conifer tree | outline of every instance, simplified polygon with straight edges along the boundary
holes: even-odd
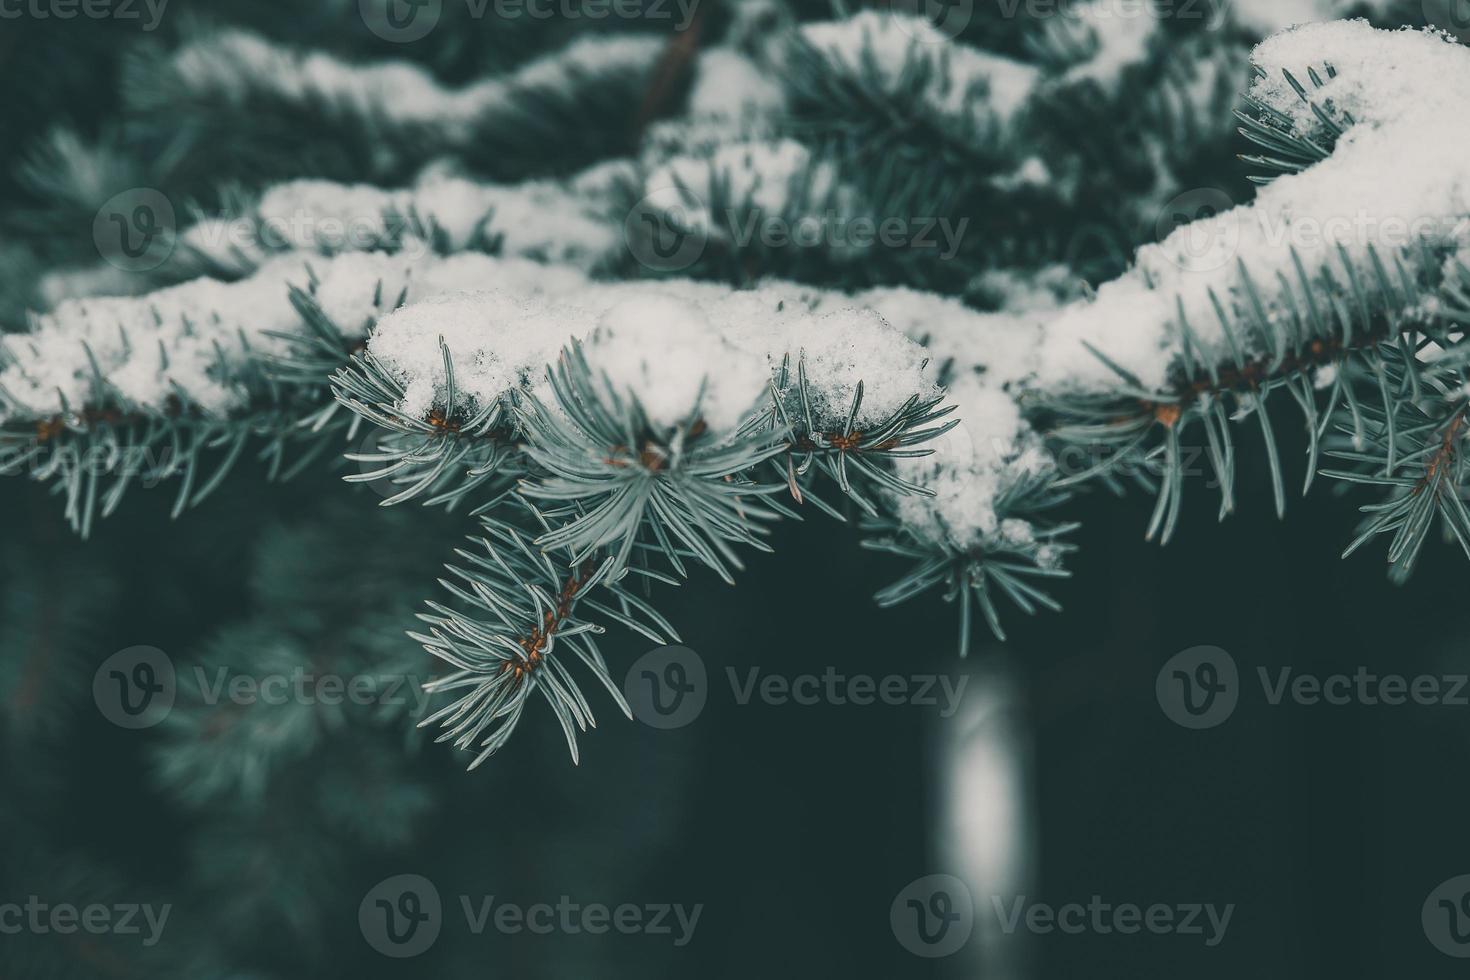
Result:
[[[387,848],[437,804],[419,761],[451,747],[469,768],[510,765],[512,735],[533,712],[551,716],[574,761],[597,722],[631,712],[621,679],[637,650],[681,641],[682,625],[660,609],[669,591],[734,585],[783,521],[832,520],[849,525],[890,576],[872,616],[933,591],[953,605],[955,623],[922,639],[964,655],[983,633],[1003,639],[1019,613],[1059,612],[1078,496],[1100,490],[1154,495],[1146,537],[1170,543],[1184,507],[1271,511],[1288,521],[1324,493],[1352,493],[1364,517],[1343,532],[1344,554],[1378,554],[1401,582],[1433,538],[1470,550],[1466,324],[1470,322],[1470,51],[1401,3],[1229,4],[1185,18],[1174,5],[1084,0],[1043,16],[1018,7],[927,18],[891,5],[746,1],[644,5],[610,25],[588,17],[495,19],[447,2],[429,32],[409,40],[357,4],[196,4],[148,30],[38,22],[0,37],[17,77],[45,71],[66,81],[0,108],[7,136],[0,285],[0,472],[48,486],[75,542],[29,528],[9,557],[12,582],[49,547],[78,607],[102,611],[125,601],[90,558],[102,523],[172,517],[170,553],[254,569],[239,618],[210,626],[197,677],[324,670],[421,684],[401,711],[291,704],[222,720],[201,689],[185,687],[150,752],[157,793],[212,828],[197,849],[245,853],[279,821],[300,823],[300,860],[260,869],[262,887],[236,892],[204,875],[199,903],[241,942],[205,961],[145,963],[147,971],[273,969],[245,947],[276,922],[309,930],[317,890],[332,887],[335,833]],[[265,513],[236,485],[245,470],[298,487],[299,514]],[[17,754],[68,720],[40,715],[16,716],[6,747]],[[45,665],[47,684],[81,686],[97,665],[66,654]],[[20,662],[0,671],[0,691],[30,707]],[[8,623],[23,631],[34,609],[12,585]],[[1246,492],[1241,470],[1269,474],[1263,499]],[[1304,434],[1305,459],[1282,453],[1287,430]],[[337,773],[329,788],[304,775],[320,764]],[[205,559],[193,536],[229,539]]]

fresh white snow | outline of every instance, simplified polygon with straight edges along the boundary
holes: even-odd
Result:
[[[1433,32],[1373,30],[1364,20],[1305,25],[1274,36],[1256,48],[1252,58],[1267,74],[1252,89],[1257,97],[1293,117],[1305,134],[1315,133],[1321,126],[1281,75],[1287,69],[1307,86],[1307,69],[1315,66],[1326,84],[1312,96],[1334,118],[1354,121],[1328,158],[1261,188],[1254,202],[1179,227],[1163,241],[1140,248],[1130,273],[1099,288],[1096,299],[1069,307],[1048,324],[1035,384],[1051,389],[1116,387],[1118,376],[1082,346],[1086,340],[1150,387],[1162,386],[1180,345],[1179,309],[1204,343],[1220,354],[1226,346],[1211,294],[1230,311],[1246,310],[1241,269],[1264,297],[1270,317],[1285,316],[1281,277],[1300,295],[1293,251],[1315,284],[1323,269],[1344,281],[1344,255],[1358,277],[1372,282],[1371,250],[1392,268],[1393,255],[1425,245],[1450,251],[1467,241],[1470,206],[1470,51]],[[1334,66],[1337,76],[1328,80],[1323,65]]]

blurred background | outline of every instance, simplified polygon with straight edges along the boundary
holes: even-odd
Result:
[[[1374,560],[1337,560],[1346,505],[1328,501],[1281,524],[1256,509],[1219,526],[1200,506],[1167,551],[1143,543],[1146,500],[1085,502],[1076,579],[1060,588],[1065,614],[1012,623],[1012,641],[955,659],[952,610],[936,600],[880,614],[861,598],[886,579],[841,527],[823,521],[781,530],[779,557],[757,557],[737,589],[709,581],[678,590],[667,610],[710,673],[708,704],[688,726],[661,732],[595,702],[600,722],[573,768],[550,716],[530,716],[510,749],[470,775],[443,746],[421,746],[404,724],[281,720],[291,751],[246,744],[215,750],[197,741],[231,736],[210,718],[126,732],[102,717],[89,690],[95,665],[126,646],[154,645],[183,665],[284,644],[329,659],[343,638],[392,658],[412,647],[401,634],[436,560],[460,529],[413,512],[375,512],[347,486],[273,487],[242,476],[208,508],[175,524],[152,497],[84,545],[70,537],[39,488],[8,481],[3,601],[4,899],[173,904],[160,943],[144,950],[135,936],[0,936],[1,976],[148,976],[739,977],[761,972],[879,977],[1452,976],[1459,967],[1425,941],[1419,910],[1430,889],[1470,867],[1459,826],[1467,750],[1464,706],[1270,705],[1252,678],[1228,721],[1196,732],[1168,720],[1155,697],[1155,677],[1169,656],[1202,643],[1227,649],[1246,676],[1261,667],[1319,673],[1466,673],[1464,618],[1450,590],[1460,557],[1437,547],[1410,588],[1388,587]],[[1003,934],[990,895],[1044,902],[1234,903],[1224,941],[1208,949],[1203,936]],[[456,895],[511,901],[704,905],[691,941],[676,949],[670,936],[469,933]],[[724,668],[772,673],[972,676],[952,718],[927,705],[738,704]],[[445,899],[446,926],[430,951],[393,961],[370,949],[358,927],[359,900],[382,879],[407,872],[431,879]],[[935,873],[959,876],[975,896],[975,934],[957,955],[916,958],[895,937],[889,905],[911,881]],[[271,770],[251,796],[206,791],[233,751],[257,751]],[[611,646],[614,665],[630,663],[649,646],[632,639]]]
[[[590,690],[599,723],[574,767],[549,713],[529,715],[509,747],[476,772],[416,731],[411,706],[214,705],[188,680],[308,671],[374,679],[428,676],[436,667],[405,634],[467,521],[424,508],[377,509],[378,497],[322,467],[279,485],[244,465],[206,506],[171,521],[169,494],[138,493],[84,543],[64,526],[61,502],[28,480],[0,485],[0,926],[6,903],[170,907],[156,944],[143,934],[0,930],[0,977],[368,978],[897,977],[971,978],[1460,976],[1464,967],[1435,948],[1420,917],[1427,895],[1470,868],[1463,826],[1468,706],[1269,703],[1256,671],[1453,677],[1470,671],[1460,555],[1431,546],[1407,588],[1388,585],[1377,552],[1339,559],[1355,510],[1323,489],[1274,520],[1262,461],[1243,458],[1239,515],[1219,525],[1211,492],[1195,487],[1169,549],[1143,542],[1151,499],[1095,493],[1068,504],[1065,517],[1082,521],[1059,616],[1003,613],[1010,637],[956,656],[954,609],[932,596],[883,612],[868,597],[897,571],[831,520],[779,526],[773,556],[753,555],[734,589],[700,573],[660,603],[707,674],[706,706],[669,731],[626,719]],[[60,207],[35,149],[61,121],[104,143],[121,108],[117,79],[131,59],[223,18],[284,42],[369,57],[412,57],[450,83],[509,66],[574,31],[619,28],[526,21],[528,33],[443,29],[415,45],[390,45],[363,28],[352,3],[174,3],[157,33],[106,20],[0,18],[0,197],[6,330],[22,329],[39,268],[81,260],[98,203],[112,194],[115,177],[95,173],[94,195]],[[954,713],[926,704],[741,703],[726,671],[966,680]],[[462,905],[498,902],[700,907],[684,944],[674,935],[472,930]],[[1202,935],[1006,930],[1003,909],[1093,901],[1233,909],[1216,944],[1201,912]],[[1203,644],[1226,650],[1239,670],[1239,704],[1218,725],[1194,730],[1170,720],[1155,686],[1170,657]],[[93,682],[108,657],[142,645],[162,652],[180,675],[175,706],[156,725],[132,731],[101,711]],[[429,880],[443,903],[438,939],[412,959],[382,955],[359,914],[381,883],[403,874]],[[949,955],[927,956],[912,911],[948,914],[965,905]],[[615,678],[651,646],[625,633],[607,643]],[[969,892],[936,905],[923,880],[951,875]],[[973,35],[1020,52],[1020,42],[979,22]],[[1081,256],[1103,277],[1116,249],[1109,244]],[[1213,154],[1214,166],[1239,181],[1235,160]]]

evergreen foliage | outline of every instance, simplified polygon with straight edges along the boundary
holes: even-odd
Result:
[[[648,24],[606,35],[522,25],[509,45],[445,23],[428,43],[386,49],[328,4],[286,45],[264,17],[229,18],[107,48],[120,88],[100,117],[33,137],[14,173],[7,310],[32,309],[29,332],[14,318],[0,369],[3,470],[49,483],[84,538],[138,485],[171,484],[174,517],[212,497],[248,457],[285,480],[339,455],[386,505],[414,502],[465,511],[478,525],[414,637],[453,670],[429,686],[457,696],[430,718],[477,765],[503,744],[538,691],[577,754],[576,733],[594,725],[584,673],[627,710],[596,637],[613,623],[660,644],[678,636],[652,603],[699,566],[732,583],[744,548],[767,550],[771,522],[814,512],[861,524],[871,548],[911,563],[877,598],[886,607],[935,588],[959,607],[961,652],[971,644],[973,607],[1002,636],[1000,599],[1027,613],[1059,605],[1041,586],[1065,574],[1068,497],[1092,484],[1144,483],[1157,497],[1147,536],[1169,541],[1184,503],[1190,447],[1200,442],[1225,517],[1241,502],[1240,469],[1264,466],[1278,516],[1294,483],[1315,477],[1380,489],[1348,551],[1385,534],[1393,577],[1407,577],[1435,519],[1470,553],[1470,518],[1463,501],[1464,359],[1458,351],[1470,305],[1463,233],[1443,225],[1407,244],[1373,240],[1313,250],[1263,246],[1251,232],[1233,261],[1176,273],[1159,260],[1200,229],[1292,212],[1330,172],[1376,167],[1354,135],[1392,130],[1405,95],[1353,74],[1379,39],[1366,25],[1284,34],[1255,49],[1255,81],[1242,93],[1258,28],[1246,15],[1215,25],[1171,20],[1151,6],[1121,34],[1096,1],[1056,18],[977,19],[953,38],[922,18],[872,8],[832,19],[808,6],[741,3],[670,32]],[[735,374],[715,343],[634,332],[635,366],[599,348],[626,336],[608,320],[615,298],[659,296],[678,295],[766,371],[765,394],[731,426],[711,421]],[[84,262],[95,209],[128,187],[161,189],[178,207],[164,262],[125,273]],[[538,317],[513,331],[486,312],[416,333],[389,353],[384,316],[469,288],[495,290]],[[204,779],[182,749],[164,769],[166,781],[209,799],[260,783],[276,753],[310,744],[281,730],[242,733],[233,768]],[[769,240],[768,227],[827,229],[832,218],[962,228],[949,254],[906,241]],[[1161,202],[1224,183],[1239,206],[1168,233]],[[946,317],[891,325],[870,315],[908,302],[889,285],[960,297]],[[559,328],[520,364],[494,344],[466,354],[445,338],[466,325],[506,331],[506,345]],[[671,416],[648,363],[664,356],[695,395]],[[854,316],[839,358],[801,332],[832,316]],[[1412,43],[1465,77],[1463,50],[1431,34],[1413,34]],[[1302,430],[1307,464],[1299,477],[1281,456],[1281,431]],[[699,247],[675,268],[658,264],[669,235]],[[925,357],[895,354],[897,329],[929,347]],[[322,235],[332,218],[361,222],[359,237]],[[984,339],[999,317],[1018,321],[1000,346]],[[291,207],[308,230],[283,233],[272,223]],[[289,303],[268,317],[251,304],[268,293]],[[1253,204],[1232,150],[1262,188]],[[1463,218],[1458,200],[1445,200],[1437,218]],[[970,459],[942,447],[967,434]]]

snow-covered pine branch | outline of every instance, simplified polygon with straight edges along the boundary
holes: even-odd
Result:
[[[634,159],[609,160],[636,147],[606,125],[583,133],[585,115],[543,111],[542,101],[567,102],[636,88],[663,51],[656,37],[587,38],[508,73],[449,89],[406,61],[352,65],[328,54],[290,51],[245,32],[223,32],[136,65],[126,92],[141,133],[153,132],[151,107],[187,83],[199,109],[181,165],[184,182],[239,180],[243,195],[200,186],[203,219],[185,231],[174,259],[151,276],[120,277],[107,268],[60,270],[40,280],[42,298],[154,288],[193,274],[235,278],[283,244],[324,249],[389,247],[406,231],[430,238],[434,222],[447,231],[441,252],[471,247],[636,273],[629,256],[611,240],[637,193],[621,201],[600,184],[612,172],[626,176],[656,205],[679,183],[678,208],[722,217],[695,274],[745,282],[771,275],[848,285],[900,282],[955,292],[965,287],[953,270],[991,260],[994,252],[1074,259],[1057,217],[1122,226],[1175,192],[1172,163],[1229,130],[1227,94],[1236,88],[1214,66],[1228,49],[1208,34],[1180,47],[1178,70],[1120,83],[1155,46],[1154,20],[1139,17],[1127,0],[1093,0],[1060,18],[1079,39],[1064,57],[1034,48],[1037,65],[949,40],[920,18],[874,12],[795,28],[765,4],[742,8],[724,44],[696,56],[686,115],[653,128]],[[830,223],[832,214],[875,224],[916,213],[951,222],[943,249],[853,247],[820,240],[815,247],[762,249],[760,241],[731,243],[730,232],[778,220],[793,228]],[[301,160],[282,143],[296,138],[281,113],[348,130],[314,148],[336,158]],[[1070,116],[1114,116],[1113,138],[1106,146],[1072,145]],[[944,145],[965,148],[959,168],[930,153],[915,159],[913,127],[927,119]],[[547,171],[586,171],[566,182],[480,183],[487,176]],[[74,198],[64,162],[80,152],[75,147],[33,172],[64,175],[51,193]],[[1113,230],[1102,252],[1113,263],[1135,233]],[[340,245],[322,227],[350,219],[357,239]],[[533,232],[519,216],[527,210],[561,216]],[[412,192],[372,191],[357,182],[413,182]],[[260,182],[310,172],[311,178],[272,187]],[[600,138],[585,154],[565,152],[572,142]],[[1119,184],[1142,186],[1141,194],[1118,196]],[[538,105],[532,119],[500,119]],[[986,167],[973,167],[974,153],[994,156]],[[548,130],[563,116],[574,133]],[[836,144],[822,133],[841,121]],[[1210,40],[1214,60],[1193,49]],[[873,158],[904,162],[874,168]],[[228,141],[208,135],[231,127]],[[875,99],[893,111],[874,114]],[[817,115],[802,122],[808,102]]]
[[[1264,187],[1256,204],[1192,224],[1139,252],[1134,269],[1089,300],[1049,314],[1033,309],[987,316],[935,297],[879,291],[858,297],[777,284],[753,293],[694,283],[595,284],[571,270],[518,271],[479,257],[411,261],[407,253],[346,255],[327,261],[313,292],[328,321],[353,338],[412,280],[432,294],[439,268],[460,270],[452,285],[494,287],[488,294],[415,304],[386,318],[367,344],[381,386],[344,394],[378,421],[474,416],[518,393],[554,406],[544,371],[576,339],[591,373],[610,376],[615,399],[635,395],[646,424],[663,433],[698,418],[710,438],[735,432],[761,413],[763,387],[800,369],[818,439],[872,426],[927,389],[910,364],[922,349],[883,348],[890,327],[863,309],[883,311],[944,359],[973,431],[959,463],[936,457],[899,462],[892,472],[936,495],[898,503],[903,531],[950,549],[1026,543],[1035,529],[1017,524],[1056,467],[1016,405],[1051,412],[1053,437],[1108,443],[1124,457],[1164,451],[1167,463],[1154,530],[1170,530],[1181,499],[1173,463],[1179,431],[1198,420],[1209,439],[1229,510],[1233,457],[1222,406],[1229,395],[1236,416],[1256,416],[1269,435],[1262,397],[1275,387],[1291,385],[1312,421],[1314,455],[1337,403],[1355,407],[1350,354],[1381,349],[1432,319],[1432,296],[1461,240],[1463,155],[1436,124],[1459,107],[1457,90],[1427,86],[1426,70],[1448,77],[1464,69],[1464,50],[1422,33],[1380,34],[1359,23],[1302,27],[1259,47],[1255,63],[1265,72],[1251,92],[1269,124],[1325,155]],[[201,281],[139,299],[74,303],[41,320],[34,335],[13,348],[4,375],[8,420],[88,420],[75,407],[100,398],[146,414],[189,407],[226,415],[251,401],[230,358],[250,349],[269,353],[298,318],[286,297],[284,271],[302,266],[287,257],[232,287]],[[461,183],[427,184],[400,194],[313,184],[288,185],[265,196],[320,215],[345,208],[380,214],[397,207],[428,213],[454,248],[468,246],[474,234],[459,203],[513,192]],[[751,180],[743,193],[774,211],[802,166],[801,147],[762,157],[732,147],[722,185]],[[1398,216],[1435,218],[1410,248],[1394,248],[1378,237],[1310,242],[1300,232],[1346,208],[1357,207],[1383,230]],[[553,226],[532,252],[562,255],[606,228],[593,223]],[[1399,364],[1375,368],[1378,386],[1417,376]],[[334,272],[349,269],[351,303],[341,306]],[[434,214],[432,192],[453,187],[443,221]],[[1403,148],[1423,145],[1412,157],[1414,180],[1401,180]],[[698,175],[673,163],[670,180],[688,189]],[[1310,92],[1281,73],[1302,60]],[[1330,386],[1332,403],[1319,412],[1312,384]],[[459,405],[443,405],[451,362]],[[861,379],[864,395],[856,416],[845,420]],[[696,366],[716,363],[726,369],[713,379]],[[247,328],[230,310],[256,309]],[[835,371],[833,343],[850,353]],[[799,407],[788,398],[781,407],[788,423]],[[1202,234],[1212,250],[1190,253]]]
[[[870,9],[843,20],[802,24],[757,57],[723,48],[698,62],[689,116],[660,125],[645,148],[646,192],[655,203],[670,199],[670,214],[707,211],[725,218],[697,274],[743,282],[766,276],[845,284],[849,289],[893,281],[956,294],[967,286],[957,271],[996,262],[1097,264],[1094,274],[1114,276],[1149,229],[1160,205],[1182,189],[1177,173],[1202,157],[1227,159],[1233,129],[1230,110],[1241,85],[1248,46],[1234,33],[1202,30],[1164,34],[1150,5],[1123,0],[1093,0],[1032,24],[1024,53],[1002,54],[951,38],[923,18]],[[730,242],[732,231],[768,220],[787,226],[817,224],[835,212],[851,224],[919,215],[967,225],[939,262],[932,250],[835,247],[763,248],[761,240]],[[770,79],[748,104],[726,105],[714,96],[720,76],[733,80],[762,72]],[[741,195],[755,185],[787,207],[775,214]],[[669,188],[673,173],[689,186],[683,195]],[[1093,230],[1095,241],[1081,238],[1078,226]]]
[[[1389,556],[1397,576],[1407,574],[1436,509],[1470,552],[1470,523],[1456,490],[1461,481],[1462,340],[1465,251],[1470,231],[1470,50],[1428,31],[1384,31],[1354,21],[1306,25],[1276,35],[1256,48],[1252,59],[1260,74],[1250,92],[1255,117],[1246,130],[1267,152],[1250,160],[1271,175],[1253,202],[1180,227],[1162,241],[1139,249],[1133,269],[1050,322],[1034,382],[1061,418],[1058,434],[1082,444],[1111,444],[1114,462],[1134,464],[1163,450],[1165,466],[1151,532],[1169,537],[1182,502],[1181,438],[1196,425],[1208,444],[1208,457],[1222,488],[1221,516],[1233,508],[1233,423],[1245,420],[1262,430],[1280,512],[1286,493],[1266,396],[1285,387],[1302,410],[1309,437],[1307,486],[1323,450],[1352,461],[1352,470],[1331,475],[1389,486],[1398,505],[1367,521],[1355,546],[1375,532],[1398,532]]]
[[[629,178],[630,163],[620,161],[597,166],[568,181],[541,180],[505,185],[482,182],[431,172],[403,191],[317,180],[291,181],[271,187],[239,215],[203,218],[180,234],[171,275],[181,269],[234,278],[249,274],[273,255],[293,251],[333,254],[350,251],[430,251],[442,255],[471,252],[526,258],[594,271],[622,256],[621,228],[607,213],[609,180]]]
[[[0,471],[55,483],[64,491],[68,520],[85,535],[97,514],[110,514],[130,486],[178,479],[176,512],[205,498],[229,472],[250,441],[257,440],[272,473],[291,472],[288,449],[303,448],[302,466],[321,453],[332,437],[340,439],[347,419],[335,411],[327,391],[329,377],[363,341],[374,320],[402,302],[495,279],[527,288],[559,288],[558,270],[521,260],[499,260],[474,253],[448,257],[359,252],[330,257],[289,254],[270,260],[250,277],[231,283],[202,278],[143,296],[71,300],[32,320],[30,332],[0,337]],[[220,458],[210,475],[200,470],[209,456]],[[564,276],[580,282],[580,273],[565,269]]]
[[[743,547],[766,548],[767,522],[812,508],[846,518],[845,497],[863,514],[872,546],[913,561],[910,571],[878,597],[891,604],[935,587],[960,600],[966,639],[973,599],[997,633],[1000,594],[1028,611],[1053,603],[1032,581],[1060,574],[1068,526],[1046,517],[1073,484],[1130,462],[1161,477],[1152,532],[1171,533],[1182,501],[1181,434],[1197,425],[1223,487],[1222,514],[1233,507],[1234,423],[1260,426],[1280,505],[1285,491],[1266,396],[1285,387],[1305,413],[1313,471],[1322,452],[1347,461],[1329,475],[1389,487],[1390,502],[1361,533],[1395,532],[1390,559],[1407,570],[1436,510],[1470,550],[1470,519],[1460,504],[1465,406],[1460,327],[1470,316],[1465,98],[1470,53],[1432,33],[1375,31],[1361,22],[1299,27],[1259,45],[1247,133],[1266,149],[1253,163],[1269,172],[1255,202],[1192,223],[1137,253],[1132,269],[1083,302],[1055,271],[973,275],[965,291],[990,298],[991,313],[913,289],[825,290],[769,279],[749,289],[682,279],[615,283],[587,277],[624,261],[619,212],[629,194],[671,187],[705,206],[681,212],[685,227],[716,241],[730,205],[796,219],[817,205],[870,206],[873,183],[842,154],[779,121],[799,89],[722,108],[709,81],[778,55],[731,45],[713,63],[686,123],[661,127],[641,157],[602,163],[566,180],[486,185],[434,167],[402,191],[314,180],[267,187],[243,215],[247,244],[219,246],[227,218],[205,218],[182,234],[186,257],[239,280],[200,279],[138,297],[67,301],[5,344],[0,411],[12,468],[61,482],[74,523],[113,509],[132,476],[120,463],[129,447],[170,445],[178,452],[146,475],[181,477],[180,507],[209,493],[254,437],[277,467],[288,439],[311,433],[315,449],[366,421],[382,431],[377,447],[354,455],[400,499],[483,507],[487,540],[544,556],[551,629],[594,630],[571,617],[584,585],[616,589],[627,572],[673,582],[701,563],[729,579]],[[859,85],[1001,153],[985,181],[1007,201],[1011,129],[1036,125],[1072,90],[1126,102],[1131,70],[1158,57],[1088,21],[1070,53],[1039,68],[934,37],[926,48],[888,19],[867,16],[801,30],[829,85]],[[467,672],[459,679],[481,698],[510,661],[476,647],[494,610],[490,549],[454,594],[480,611],[436,610],[425,645]],[[313,99],[340,82],[375,113],[386,110],[372,79],[288,58],[273,97]],[[672,635],[651,609],[620,592],[612,618],[650,635]],[[549,651],[549,635],[510,631],[495,642],[514,658]],[[455,95],[435,93],[436,129],[463,134]],[[1056,453],[1079,444],[1108,453],[1080,469]],[[364,239],[337,245],[316,232],[356,221]],[[557,703],[566,730],[591,721],[577,700]],[[1170,187],[1162,165],[1131,207]],[[224,457],[210,476],[196,470],[208,450]],[[551,668],[523,657],[516,677]],[[1055,200],[1079,201],[1075,182]],[[388,116],[418,119],[408,104]]]
[[[354,60],[325,51],[297,50],[248,31],[231,29],[201,34],[173,50],[149,44],[130,51],[120,88],[121,104],[116,125],[87,136],[59,123],[42,143],[29,149],[19,174],[32,200],[2,221],[7,232],[23,232],[46,267],[44,276],[14,277],[0,283],[0,307],[48,307],[68,297],[144,292],[196,273],[223,275],[240,263],[209,269],[171,262],[150,276],[124,276],[95,262],[97,246],[88,235],[93,217],[119,190],[147,188],[165,191],[176,215],[237,218],[236,203],[254,201],[274,184],[299,179],[402,188],[430,175],[469,175],[508,186],[523,183],[538,185],[635,152],[649,109],[643,102],[668,42],[658,35],[641,33],[581,37],[504,72],[457,85],[443,83],[418,64],[400,60]]]
[[[179,111],[185,112],[190,141],[184,163],[192,170],[211,170],[215,180],[237,173],[245,177],[310,175],[346,180],[396,181],[410,176],[427,163],[447,156],[464,160],[477,172],[502,179],[522,179],[534,168],[545,174],[547,161],[559,161],[563,174],[632,149],[643,94],[666,42],[656,35],[632,34],[583,38],[500,76],[490,76],[457,88],[445,87],[419,66],[398,60],[355,65],[325,53],[294,51],[240,30],[206,37],[158,60],[142,60],[130,74],[129,107],[141,129],[180,130]],[[301,155],[301,136],[313,132],[311,156]],[[229,151],[250,150],[246,159],[230,159]]]

